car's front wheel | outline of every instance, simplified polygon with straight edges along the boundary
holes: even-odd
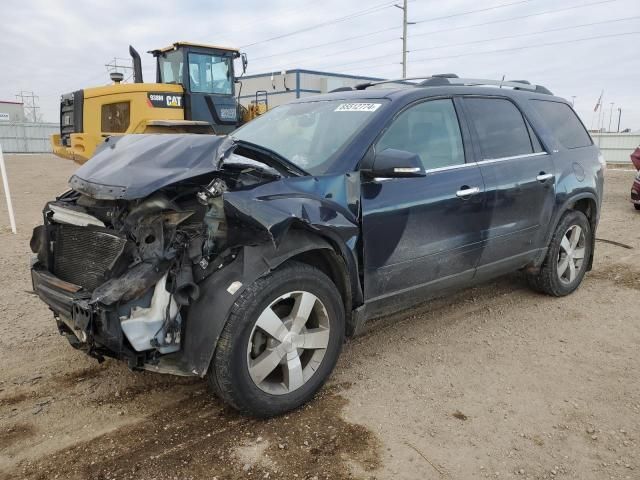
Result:
[[[570,294],[579,286],[585,274],[590,256],[593,243],[591,226],[586,216],[581,211],[568,211],[563,216],[557,226],[548,248],[546,257],[542,266],[537,274],[529,276],[529,283],[534,289],[553,296],[564,296]]]
[[[341,296],[332,281],[318,269],[296,262],[291,262],[259,279],[245,290],[234,304],[227,323],[221,335],[207,376],[210,384],[219,396],[243,413],[263,417],[277,415],[296,408],[308,401],[323,384],[336,364],[344,338],[344,307]]]

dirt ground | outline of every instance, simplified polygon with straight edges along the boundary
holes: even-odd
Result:
[[[131,372],[121,363],[108,360],[102,365],[70,347],[58,333],[49,310],[30,292],[28,240],[45,201],[62,192],[75,165],[48,155],[8,156],[9,174],[19,233],[12,236],[3,202],[0,215],[0,478],[59,479],[335,479],[442,479],[503,478],[640,479],[640,214],[627,202],[634,172],[609,169],[599,238],[624,244],[597,242],[595,267],[578,291],[566,298],[554,299],[531,292],[519,274],[374,322],[365,335],[348,342],[329,384],[311,404],[285,417],[262,421],[238,416],[208,394],[203,380]]]

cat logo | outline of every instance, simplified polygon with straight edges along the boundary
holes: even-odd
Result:
[[[182,108],[183,96],[169,93],[148,93],[147,98],[148,105],[151,107],[160,108]]]
[[[182,96],[171,95],[167,95],[166,98],[166,105],[169,107],[181,107]]]

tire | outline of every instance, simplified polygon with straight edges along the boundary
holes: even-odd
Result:
[[[344,341],[345,329],[345,317],[343,300],[334,283],[318,269],[298,262],[289,262],[250,285],[235,302],[219,339],[207,376],[209,385],[219,397],[242,413],[258,417],[270,417],[290,411],[309,401],[325,382],[335,366]],[[300,305],[312,305],[309,315],[294,315],[294,309]],[[280,363],[273,367],[278,358]],[[301,306],[298,311],[306,311]],[[272,367],[271,373],[265,374]]]
[[[634,204],[634,208],[637,210],[640,210],[640,204]]]
[[[567,295],[576,290],[584,278],[592,251],[593,243],[591,226],[587,218],[582,212],[572,210],[565,213],[558,224],[549,245],[545,259],[542,266],[537,274],[528,276],[529,284],[533,289],[546,294],[558,297]],[[576,232],[576,228],[580,229],[583,234],[572,255],[567,254],[566,247],[572,244],[571,238],[572,232]],[[570,262],[574,265],[572,273],[570,266]],[[579,255],[583,255],[580,260]],[[566,269],[564,263],[566,259]]]

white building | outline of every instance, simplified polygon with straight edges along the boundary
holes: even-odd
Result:
[[[380,78],[316,71],[301,69],[294,69],[282,72],[274,72],[245,76],[240,79],[242,85],[240,93],[240,103],[245,106],[256,99],[256,92],[260,99],[267,97],[269,108],[271,108],[305,96],[321,94],[342,87],[350,87],[364,82],[384,80]],[[236,85],[236,95],[240,86]]]
[[[22,102],[6,101],[0,100],[0,122],[4,121],[7,122],[22,122],[26,121],[24,113],[24,107]]]

